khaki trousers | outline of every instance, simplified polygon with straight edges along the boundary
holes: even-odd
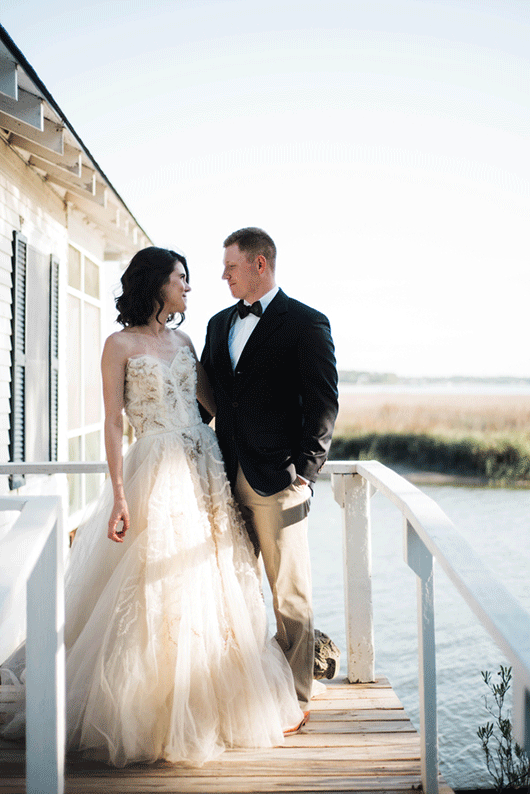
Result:
[[[273,496],[261,496],[252,489],[239,466],[234,494],[257,555],[261,554],[265,570],[272,592],[273,606],[277,624],[276,638],[292,670],[297,694],[302,710],[307,710],[311,695],[314,661],[314,643],[311,572],[308,542],[308,517],[311,493],[308,486],[292,485]]]

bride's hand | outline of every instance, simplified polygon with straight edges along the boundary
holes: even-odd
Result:
[[[119,543],[123,542],[125,534],[129,528],[129,516],[128,507],[125,499],[116,499],[114,505],[108,525],[108,538],[113,541]],[[122,527],[118,530],[118,525],[123,522]]]

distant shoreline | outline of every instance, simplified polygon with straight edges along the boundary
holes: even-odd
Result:
[[[481,377],[475,376],[462,376],[458,375],[445,377],[433,376],[399,376],[393,373],[378,373],[358,371],[351,371],[339,370],[339,385],[372,386],[392,386],[405,387],[410,386],[416,388],[440,386],[443,390],[456,386],[469,387],[498,387],[507,386],[511,388],[522,388],[530,390],[530,377],[502,376]]]
[[[530,456],[527,446],[494,439],[446,438],[424,434],[386,432],[363,434],[340,434],[333,437],[330,453],[330,460],[379,460],[415,484],[432,485],[463,485],[481,487],[530,488]]]
[[[460,475],[415,469],[411,466],[400,464],[386,463],[387,466],[412,484],[418,486],[444,486],[478,488],[489,488],[530,489],[530,480],[504,481],[493,481],[485,477]],[[327,480],[331,480],[331,475],[326,473],[319,475],[319,479]]]
[[[530,480],[519,480],[511,482],[497,482],[481,476],[469,476],[417,470],[410,466],[396,464],[389,466],[414,485],[428,485],[466,487],[528,489],[530,488]]]
[[[427,395],[431,394],[446,395],[494,395],[498,396],[511,395],[530,396],[530,381],[505,382],[485,381],[481,382],[475,381],[448,381],[433,380],[432,382],[411,380],[407,382],[386,383],[373,381],[367,382],[357,382],[339,381],[339,395],[358,394],[405,394]]]

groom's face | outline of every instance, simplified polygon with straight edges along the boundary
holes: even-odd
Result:
[[[224,255],[224,267],[222,279],[227,280],[231,292],[234,298],[246,300],[251,303],[255,300],[259,291],[261,286],[261,282],[258,265],[256,261],[248,258],[246,253],[241,251],[237,243],[226,247]]]

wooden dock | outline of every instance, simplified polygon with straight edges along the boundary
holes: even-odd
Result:
[[[67,794],[245,794],[249,792],[296,792],[302,794],[312,792],[370,792],[396,794],[421,789],[419,738],[398,699],[385,678],[379,677],[375,683],[350,685],[344,678],[325,683],[328,689],[312,701],[311,719],[299,734],[286,738],[284,746],[261,750],[228,750],[218,759],[198,769],[177,766],[162,762],[152,765],[139,764],[117,770],[98,763],[68,758],[65,790]],[[24,749],[5,743],[0,746],[0,794],[25,794]],[[441,794],[453,794],[448,786],[440,779]]]

